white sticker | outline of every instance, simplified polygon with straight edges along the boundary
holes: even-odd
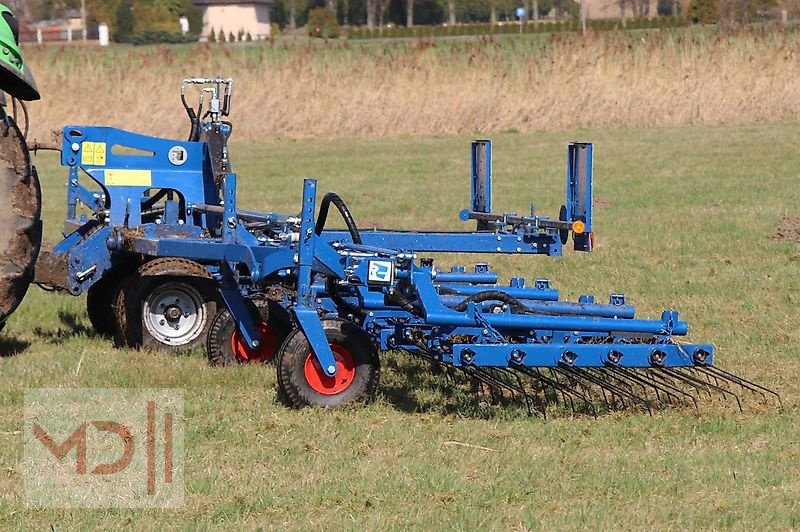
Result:
[[[171,163],[176,166],[180,166],[186,163],[188,156],[188,152],[184,147],[180,146],[175,146],[170,149],[168,154],[168,158]]]
[[[392,261],[370,261],[368,271],[368,282],[372,283],[391,284],[393,277],[393,273],[394,265]]]

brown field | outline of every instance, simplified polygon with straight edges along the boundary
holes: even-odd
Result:
[[[31,106],[33,137],[41,140],[67,123],[107,124],[159,135],[184,136],[189,125],[179,104],[179,80],[188,75],[226,75],[236,80],[233,120],[238,140],[322,137],[320,138],[543,130],[627,126],[644,127],[695,124],[746,124],[794,120],[800,115],[800,41],[794,33],[727,35],[704,29],[654,32],[622,32],[591,35],[536,35],[495,39],[356,44],[345,41],[314,45],[289,43],[244,47],[194,45],[189,47],[113,47],[104,50],[92,47],[28,47],[25,52],[46,100]]]

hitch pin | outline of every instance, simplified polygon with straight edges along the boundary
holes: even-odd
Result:
[[[94,274],[97,268],[95,264],[89,268],[81,272],[76,273],[76,279],[80,282],[82,282],[89,277]]]

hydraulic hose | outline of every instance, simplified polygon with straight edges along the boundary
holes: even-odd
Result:
[[[467,297],[453,309],[461,313],[467,309],[469,302],[473,302],[478,303],[486,301],[499,301],[508,304],[515,310],[525,312],[530,310],[518,300],[512,296],[504,292],[497,290],[485,290]]]
[[[342,199],[335,192],[329,192],[322,199],[315,229],[317,235],[321,234],[326,223],[330,205],[332,203],[334,204],[344,220],[354,244],[361,244],[362,240],[356,224],[348,208]]]
[[[336,283],[336,279],[332,277],[328,277],[326,281],[326,290],[338,308],[342,308],[347,312],[356,316],[363,316],[366,312],[357,305],[353,305],[344,299],[339,292],[338,287]]]

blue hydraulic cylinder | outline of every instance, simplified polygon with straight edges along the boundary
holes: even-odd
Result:
[[[471,146],[471,210],[475,212],[487,213],[491,213],[491,185],[492,163],[492,144],[490,140],[474,140]],[[488,223],[484,221],[478,221],[478,230],[484,230],[489,227]]]

